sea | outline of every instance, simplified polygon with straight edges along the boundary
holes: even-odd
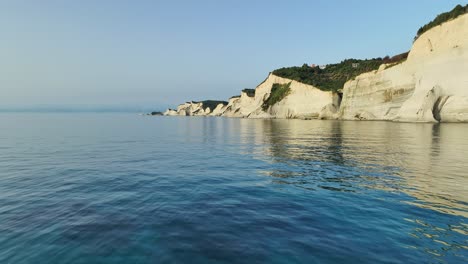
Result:
[[[390,122],[244,119],[212,117],[167,117],[145,116],[129,113],[0,113],[0,264],[110,263],[441,263],[468,263],[468,124],[394,123]]]

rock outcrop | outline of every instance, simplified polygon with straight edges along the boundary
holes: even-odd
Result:
[[[165,116],[174,116],[178,115],[178,114],[177,110],[172,109],[168,109],[162,114]]]
[[[206,100],[206,101],[197,102],[191,101],[193,102],[187,102],[178,106],[176,110],[172,109],[169,109],[164,112],[164,115],[169,116],[198,116],[217,115],[221,115],[223,109],[227,104],[227,102],[223,101]]]

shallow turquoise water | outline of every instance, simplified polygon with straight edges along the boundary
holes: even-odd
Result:
[[[0,263],[365,263],[467,263],[468,254],[468,124],[414,124],[379,122],[363,122],[227,119],[223,118],[147,117],[125,114],[9,114],[0,114]]]

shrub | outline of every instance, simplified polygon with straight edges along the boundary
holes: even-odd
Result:
[[[262,106],[262,108],[265,112],[270,107],[284,99],[290,92],[290,88],[291,82],[290,82],[286,84],[282,84],[274,83],[272,86],[271,91],[269,97],[265,101]]]
[[[391,57],[387,56],[384,58],[377,58],[361,60],[357,59],[346,59],[339,63],[326,65],[326,68],[322,69],[319,67],[311,67],[306,64],[300,67],[291,67],[274,70],[272,73],[277,76],[297,81],[303,83],[308,84],[325,91],[331,91],[335,92],[343,88],[346,81],[354,79],[357,76],[363,73],[372,71],[378,69],[381,64],[390,64],[395,65],[404,61],[408,57],[408,52],[407,52]]]
[[[388,56],[383,59],[383,63],[387,64],[400,63],[406,60],[409,54],[409,52],[405,52],[394,56],[390,58],[389,56]]]
[[[251,89],[245,88],[247,89],[244,89],[241,91],[247,94],[247,96],[252,97],[256,96],[255,95],[255,89]]]
[[[451,20],[456,18],[461,15],[468,13],[468,4],[464,6],[458,5],[453,9],[451,11],[440,14],[432,21],[427,24],[423,26],[417,31],[417,35],[415,36],[414,40],[418,39],[421,35],[432,28],[442,24],[443,23]]]
[[[333,91],[335,92],[343,88],[345,82],[353,79],[360,74],[378,69],[381,64],[389,64],[388,67],[394,66],[406,60],[408,56],[408,52],[407,52],[391,57],[367,59],[363,60],[353,59],[348,59],[336,64],[329,64],[326,68],[322,69],[319,67],[311,67],[305,64],[300,67],[290,67],[278,69],[272,72],[274,75],[314,86],[325,91]],[[434,20],[420,28],[417,33],[415,40],[426,31],[447,21],[454,19],[461,15],[468,13],[468,4],[464,6],[458,5],[449,12],[443,13],[437,16]],[[352,67],[357,65],[357,67]]]
[[[384,62],[380,57],[375,59],[366,60],[348,59],[336,64],[329,64],[325,69],[321,69],[318,67],[311,67],[305,64],[301,67],[293,67],[277,69],[273,71],[273,74],[280,77],[286,78],[314,86],[325,91],[336,91],[342,88],[345,82],[357,76],[357,75],[377,69]],[[357,64],[357,67],[353,67],[353,64]]]
[[[202,103],[202,107],[205,111],[209,107],[212,112],[217,106],[217,105],[221,104],[226,105],[229,103],[225,101],[213,100],[204,100],[206,101],[194,102],[192,103]]]

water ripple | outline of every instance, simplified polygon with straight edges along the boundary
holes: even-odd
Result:
[[[13,114],[0,115],[0,263],[356,263],[466,263],[468,259],[468,196],[465,159],[468,155],[467,125],[401,124],[382,122],[357,122],[278,120],[254,120],[211,118],[146,118],[130,115],[41,114],[28,116]]]

